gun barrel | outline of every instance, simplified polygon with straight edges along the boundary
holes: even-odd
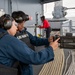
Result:
[[[64,7],[64,10],[73,9],[75,9],[75,7],[71,7],[71,8]]]

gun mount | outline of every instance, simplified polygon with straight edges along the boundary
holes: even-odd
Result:
[[[66,36],[59,36],[57,35],[53,37],[53,41],[60,37],[60,40],[58,41],[60,44],[60,48],[73,49],[75,49],[75,36],[72,36],[72,33],[66,33]]]

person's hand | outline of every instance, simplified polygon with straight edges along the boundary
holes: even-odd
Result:
[[[53,42],[50,43],[50,46],[54,49],[52,50],[56,50],[57,49],[59,44],[58,43],[58,42],[60,38],[57,39]]]
[[[53,42],[53,36],[51,36],[48,38],[48,42],[51,42],[49,43]]]
[[[36,27],[40,28],[40,24],[39,26]]]

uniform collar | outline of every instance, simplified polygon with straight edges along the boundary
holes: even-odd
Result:
[[[6,30],[5,30],[1,28],[0,27],[0,32],[6,32]]]

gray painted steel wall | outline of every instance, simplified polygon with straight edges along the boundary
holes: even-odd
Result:
[[[28,14],[33,17],[33,20],[31,21],[26,22],[26,25],[32,25],[36,23],[36,13],[38,13],[38,24],[42,23],[41,22],[40,19],[40,15],[43,13],[42,9],[43,11],[42,3],[41,5],[40,0],[0,0],[0,9],[4,9],[5,12],[11,14],[12,11],[22,10],[23,11],[27,14]]]
[[[21,10],[23,11],[27,14],[31,15],[33,18],[33,20],[31,21],[26,22],[26,25],[32,25],[36,23],[36,13],[38,13],[38,20],[40,24],[40,13],[41,15],[43,11],[42,10],[42,3],[41,5],[40,0],[12,0],[12,11]]]
[[[6,13],[10,13],[8,11],[8,4],[9,6],[8,1],[9,0],[0,0],[0,9],[3,9]]]

